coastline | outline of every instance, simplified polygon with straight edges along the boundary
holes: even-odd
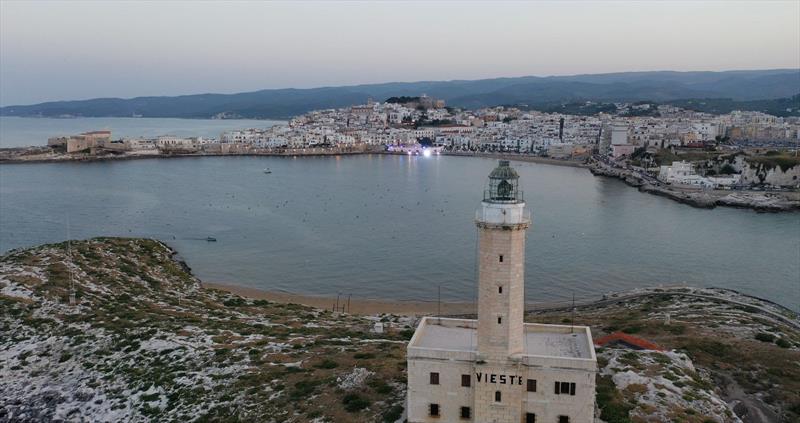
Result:
[[[747,190],[736,191],[724,190],[706,190],[689,187],[684,188],[658,184],[644,178],[633,171],[609,167],[595,160],[586,167],[595,176],[616,178],[621,180],[627,185],[637,189],[641,192],[664,197],[697,208],[713,209],[719,206],[746,209],[751,209],[757,212],[800,212],[800,192],[794,191],[778,191],[774,192]]]
[[[75,163],[155,159],[166,159],[233,156],[244,157],[266,156],[271,157],[318,156],[331,156],[373,154],[378,154],[382,152],[369,149],[362,149],[358,150],[342,149],[310,148],[312,149],[288,149],[280,151],[256,152],[207,153],[175,153],[110,155],[96,156],[69,156],[63,155],[26,159],[19,156],[7,158],[0,155],[0,164],[30,164],[53,163]],[[16,148],[17,151],[25,148]],[[1,153],[5,149],[0,149]]]
[[[772,301],[726,288],[703,288],[680,285],[638,288],[575,301],[549,301],[525,304],[525,313],[535,313],[558,312],[589,308],[604,307],[642,297],[665,296],[677,295],[712,300],[744,307],[750,307],[790,325],[800,329],[800,316],[796,311]],[[456,317],[472,316],[476,315],[476,305],[471,303],[445,302],[438,304],[434,301],[405,301],[356,298],[350,300],[349,309],[344,312],[355,315],[370,316],[385,314],[391,314],[415,317],[437,315]],[[263,290],[258,288],[244,287],[226,283],[208,282],[201,282],[202,288],[222,291],[252,299],[261,299],[284,304],[298,304],[324,310],[332,310],[336,302],[336,297],[319,296]],[[347,309],[347,297],[339,297],[339,306]]]
[[[443,152],[442,155],[458,157],[470,157],[491,158],[523,162],[546,164],[569,167],[584,168],[588,168],[588,165],[583,161],[550,158],[519,154],[505,153],[477,153],[455,152]]]
[[[0,148],[0,164],[76,163],[152,159],[164,159],[237,156],[242,157],[252,157],[329,156],[373,154],[394,155],[404,156],[407,154],[384,151],[383,147],[344,148],[340,149],[322,148],[296,149],[285,149],[274,151],[223,152],[183,153],[134,154],[104,155],[99,156],[87,155],[70,156],[65,154],[56,155],[50,154],[34,154],[28,155],[22,154],[14,156],[3,157],[2,152],[26,151],[45,148],[41,146],[31,146],[29,147]],[[501,153],[490,153],[442,152],[441,156],[491,158],[569,167],[584,168],[588,167],[585,161],[579,161],[548,158],[521,154]]]
[[[347,304],[349,299],[343,295],[339,300],[339,308],[344,307],[346,312],[356,315],[396,314],[398,315],[417,316],[436,314],[439,306],[438,302],[408,301],[399,301],[359,298],[351,298],[349,302],[349,310]],[[262,299],[274,302],[288,304],[299,304],[325,310],[332,310],[337,302],[336,297],[318,296],[265,290],[226,283],[208,282],[203,281],[201,285],[205,288],[220,290],[244,297],[255,299]],[[476,314],[475,304],[470,303],[443,303],[441,305],[441,314],[446,315],[455,315]]]

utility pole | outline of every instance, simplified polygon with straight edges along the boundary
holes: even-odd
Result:
[[[437,287],[437,318],[440,324],[441,316],[441,285],[440,283]]]
[[[575,295],[573,291],[572,296],[572,304],[571,315],[572,313],[571,320],[571,333],[574,333],[574,328],[575,308]]]

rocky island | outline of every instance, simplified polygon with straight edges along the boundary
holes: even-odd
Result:
[[[204,287],[167,244],[151,239],[98,238],[10,251],[0,259],[0,421],[139,421],[402,422],[404,417],[406,345],[418,318],[399,314],[354,315],[251,298]],[[793,421],[800,417],[800,322],[796,313],[772,303],[725,290],[684,288],[659,288],[606,296],[603,300],[581,304],[575,312],[559,307],[529,311],[527,322],[588,324],[598,345],[597,414],[603,422],[685,421],[690,422]],[[626,343],[629,336],[648,340],[645,349]]]

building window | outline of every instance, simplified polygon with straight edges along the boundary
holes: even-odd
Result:
[[[466,407],[462,406],[460,409],[460,418],[465,419],[470,419],[471,417],[471,411],[470,407]]]
[[[430,404],[429,407],[429,415],[432,416],[436,417],[440,416],[439,404]]]
[[[503,255],[499,255],[499,262],[502,263],[504,258]]]
[[[464,387],[470,387],[471,385],[471,376],[467,374],[463,374],[461,377],[461,386]]]
[[[536,423],[536,415],[533,413],[526,413],[525,416],[525,423]]]
[[[431,372],[430,375],[430,384],[433,385],[438,385],[439,383],[439,373],[437,372]]]
[[[570,421],[569,417],[567,416],[562,415],[558,417],[558,423],[569,423]]]
[[[501,294],[503,293],[503,288],[504,287],[500,286],[498,288],[498,293]]]
[[[563,395],[570,395],[574,396],[576,389],[575,383],[563,382],[555,382],[555,393]]]
[[[500,316],[497,317],[497,322],[498,324],[502,324],[502,317]]]
[[[530,392],[536,392],[537,381],[533,379],[527,379],[527,391]]]
[[[496,391],[495,394],[495,402],[501,402],[502,395],[500,391]]]

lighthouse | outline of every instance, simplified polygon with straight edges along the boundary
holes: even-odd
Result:
[[[594,418],[596,358],[589,327],[524,323],[525,287],[525,242],[531,219],[520,185],[520,176],[507,160],[501,160],[488,176],[475,217],[478,241],[477,319],[426,317],[421,320],[407,348],[408,374],[408,421],[412,423],[431,422],[530,423],[544,422],[563,423],[592,423]]]
[[[483,199],[476,214],[476,223],[478,230],[478,308],[477,341],[478,356],[485,360],[506,360],[510,355],[523,353],[524,285],[525,235],[531,223],[530,216],[526,211],[522,192],[519,186],[519,176],[506,160],[501,160],[496,168],[490,173],[487,187],[484,191]]]

